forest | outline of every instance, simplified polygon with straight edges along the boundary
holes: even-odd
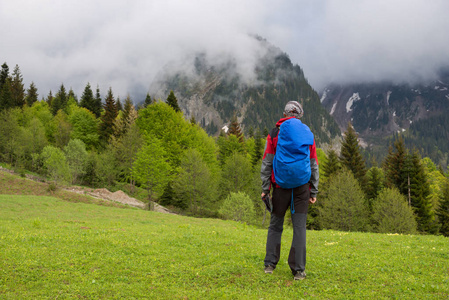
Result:
[[[115,97],[111,86],[102,99],[98,85],[94,91],[88,82],[80,98],[63,84],[55,94],[50,91],[46,96],[39,98],[38,90],[33,81],[26,90],[19,65],[10,74],[8,65],[4,62],[0,76],[0,167],[14,170],[23,176],[32,176],[47,181],[49,190],[68,185],[108,188],[112,191],[122,190],[134,197],[150,203],[156,202],[180,214],[202,217],[230,219],[259,226],[265,221],[265,209],[260,199],[261,190],[260,169],[266,135],[258,130],[243,131],[235,116],[230,121],[229,132],[221,131],[218,136],[209,136],[193,117],[188,121],[179,107],[173,90],[165,99],[154,99],[148,94],[143,104],[136,107],[129,96],[122,100]],[[349,123],[339,149],[317,150],[320,170],[320,184],[317,204],[309,206],[308,229],[326,229],[414,234],[436,234],[449,235],[449,177],[427,157],[421,158],[417,152],[408,149],[402,136],[398,136],[390,146],[388,153],[382,162],[371,161],[368,169],[358,144],[358,136]]]

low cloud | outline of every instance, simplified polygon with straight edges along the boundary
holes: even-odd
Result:
[[[207,53],[210,61],[218,62],[228,54],[236,58],[239,73],[246,77],[251,77],[255,59],[261,52],[251,34],[258,34],[287,53],[295,64],[299,64],[312,85],[318,90],[330,82],[364,81],[388,79],[399,81],[433,77],[436,69],[449,62],[449,40],[445,37],[449,31],[449,2],[441,0],[425,1],[366,1],[332,0],[304,1],[235,0],[219,1],[198,0],[194,1],[167,0],[139,1],[50,1],[17,0],[13,1],[0,1],[0,34],[2,41],[0,60],[7,62],[11,71],[16,63],[20,66],[26,86],[34,80],[41,97],[46,96],[51,89],[54,93],[62,83],[80,95],[88,81],[94,88],[98,83],[103,95],[110,86],[116,96],[123,98],[129,93],[138,97],[148,91],[154,78],[172,61],[184,61],[189,54],[200,52]],[[144,100],[134,98],[135,102]]]

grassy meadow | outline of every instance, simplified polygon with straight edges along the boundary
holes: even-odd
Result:
[[[272,275],[263,273],[266,230],[234,222],[211,219],[200,219],[128,208],[127,209],[74,201],[70,202],[53,196],[8,195],[3,186],[0,197],[0,299],[249,299],[449,299],[449,240],[441,236],[429,236],[339,232],[335,231],[308,231],[308,245],[307,278],[299,282],[294,281],[287,263],[287,257],[292,235],[290,227],[284,230],[280,264]]]

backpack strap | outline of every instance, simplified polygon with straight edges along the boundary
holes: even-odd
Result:
[[[272,142],[273,145],[275,145],[274,148],[274,152],[276,152],[276,148],[277,144],[273,143],[273,140],[278,136],[280,129],[279,127],[277,127],[273,128],[270,132],[270,135]]]

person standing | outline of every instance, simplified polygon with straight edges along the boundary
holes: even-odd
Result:
[[[298,101],[289,101],[286,105],[284,111],[284,117],[278,121],[267,137],[261,169],[262,189],[261,198],[266,197],[272,188],[272,209],[270,223],[267,236],[265,263],[265,273],[273,273],[280,259],[281,239],[285,214],[290,207],[293,229],[293,238],[288,259],[288,263],[295,280],[303,280],[306,276],[305,270],[306,260],[306,228],[307,212],[309,203],[315,203],[318,191],[319,173],[314,136],[308,127],[299,120],[303,115],[303,109]]]

